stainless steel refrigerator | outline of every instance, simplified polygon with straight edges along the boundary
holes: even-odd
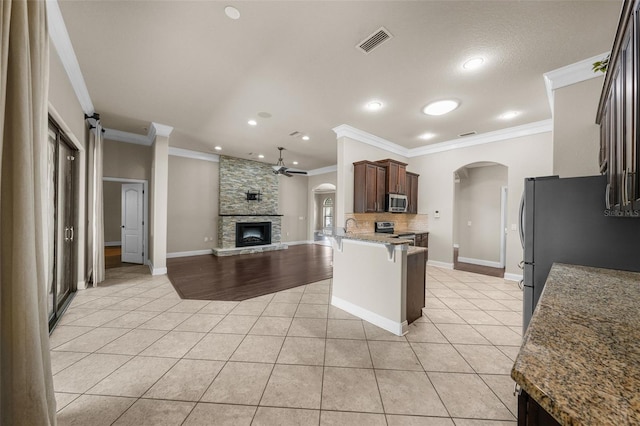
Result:
[[[554,262],[631,271],[640,271],[640,218],[605,216],[605,202],[606,180],[605,176],[595,176],[561,179],[556,176],[525,179],[525,186],[521,206],[520,220],[521,238],[524,250],[523,269],[523,331],[525,331],[538,302],[551,267]]]

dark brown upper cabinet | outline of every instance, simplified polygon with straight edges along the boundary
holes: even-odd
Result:
[[[407,195],[406,163],[399,162],[391,159],[386,159],[375,162],[379,165],[385,167],[386,173],[385,192],[387,193]]]
[[[418,179],[419,175],[411,172],[406,172],[406,181],[408,204],[406,213],[413,214],[417,214],[418,194]]]
[[[385,192],[386,172],[385,168],[373,162],[364,161],[354,163],[354,213],[369,213],[384,212],[385,206]]]
[[[640,207],[640,177],[638,173],[638,165],[640,161],[640,141],[638,125],[638,92],[639,70],[640,28],[639,0],[624,2],[619,23],[610,58],[598,109],[596,121],[600,126],[600,150],[599,155],[600,171],[607,174],[608,185],[605,197],[607,209],[619,212],[621,216],[634,216]]]

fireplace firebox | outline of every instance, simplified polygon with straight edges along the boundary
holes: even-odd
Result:
[[[271,244],[271,222],[236,222],[236,247],[245,247]]]

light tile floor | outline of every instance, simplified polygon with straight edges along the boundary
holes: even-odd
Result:
[[[398,337],[329,305],[330,279],[242,302],[180,300],[166,276],[150,277],[147,267],[127,267],[107,270],[108,279],[99,287],[79,292],[51,337],[52,359],[59,425],[414,425],[515,425],[516,404],[509,372],[520,345],[521,293],[515,283],[492,277],[428,267],[426,315],[410,326],[407,336]]]

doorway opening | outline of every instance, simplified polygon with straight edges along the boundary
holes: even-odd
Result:
[[[325,244],[330,244],[329,238],[332,234],[335,226],[335,204],[336,186],[329,183],[323,183],[312,190],[314,203],[313,206],[313,240],[318,243]]]
[[[507,185],[508,167],[492,162],[478,162],[465,165],[454,172],[454,212],[453,229],[454,245],[453,249],[454,269],[504,278],[507,244],[506,238],[507,210]]]
[[[103,177],[104,215],[105,267],[105,269],[147,263],[148,255],[148,184],[146,180]]]

